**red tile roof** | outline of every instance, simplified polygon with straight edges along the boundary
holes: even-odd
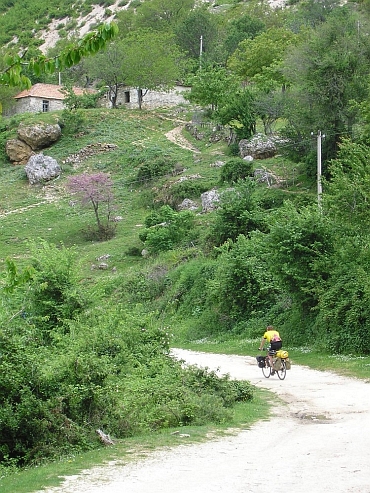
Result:
[[[48,99],[64,100],[66,96],[62,91],[63,86],[58,85],[50,84],[37,83],[27,90],[21,92],[15,96],[15,99],[19,99],[27,97],[37,97],[41,98]],[[91,89],[85,89],[77,87],[72,88],[76,96],[84,95],[82,94],[87,93],[94,93],[95,91]]]

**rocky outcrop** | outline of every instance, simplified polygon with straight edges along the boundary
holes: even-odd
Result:
[[[18,165],[25,165],[29,159],[34,153],[31,147],[26,143],[18,139],[11,139],[6,142],[5,150],[9,158],[14,164]]]
[[[20,124],[17,133],[18,138],[9,140],[6,142],[5,149],[10,161],[14,164],[18,164],[25,165],[36,150],[42,149],[51,145],[59,139],[61,135],[61,129],[59,125],[44,124],[26,125]]]
[[[209,212],[214,211],[218,207],[220,199],[220,195],[218,191],[216,189],[212,189],[212,190],[205,192],[201,194],[202,208],[202,212]]]
[[[61,127],[57,124],[46,124],[24,125],[20,124],[17,133],[20,140],[28,144],[33,150],[37,150],[42,149],[48,147],[55,142],[61,137]]]
[[[35,184],[40,183],[51,180],[59,176],[61,172],[61,168],[55,159],[49,156],[44,156],[42,152],[31,156],[25,167],[25,171],[28,178],[30,184]]]
[[[249,156],[255,159],[265,159],[273,157],[277,153],[276,139],[266,136],[262,134],[256,134],[250,139],[244,139],[239,142],[239,148],[240,154],[242,158]]]
[[[270,187],[276,185],[280,185],[280,179],[275,175],[269,171],[268,171],[264,169],[256,169],[254,172],[254,177],[257,182],[261,183],[265,183]]]
[[[199,207],[197,203],[190,199],[186,198],[177,206],[178,210],[187,210],[194,211],[198,210]]]

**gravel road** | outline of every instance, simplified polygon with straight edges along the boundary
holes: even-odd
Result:
[[[153,452],[149,457],[135,463],[121,464],[114,463],[84,471],[80,475],[66,478],[60,487],[43,490],[49,493],[266,493],[310,493],[314,491],[329,493],[370,493],[370,448],[369,444],[370,406],[369,383],[293,365],[283,382],[274,377],[265,380],[254,358],[229,355],[210,354],[174,349],[172,355],[189,363],[216,370],[221,374],[229,373],[232,378],[249,380],[252,384],[276,393],[283,402],[277,405],[271,420],[258,422],[249,429],[232,436],[200,444],[184,444],[170,449]]]

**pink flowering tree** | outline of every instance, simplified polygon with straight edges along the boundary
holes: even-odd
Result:
[[[116,223],[113,214],[115,210],[114,206],[113,183],[108,173],[98,172],[100,173],[85,173],[69,177],[67,184],[67,188],[71,194],[75,196],[82,207],[91,207],[94,212],[97,224],[97,230],[89,230],[89,235],[101,240],[105,240],[113,237],[116,229]]]

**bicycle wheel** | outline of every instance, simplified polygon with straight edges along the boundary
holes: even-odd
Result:
[[[283,358],[281,362],[281,366],[280,370],[276,371],[277,374],[279,379],[282,380],[284,380],[286,376],[286,363],[284,359]]]
[[[271,374],[271,369],[268,358],[266,356],[266,362],[265,367],[262,368],[262,372],[265,378],[269,378]]]

